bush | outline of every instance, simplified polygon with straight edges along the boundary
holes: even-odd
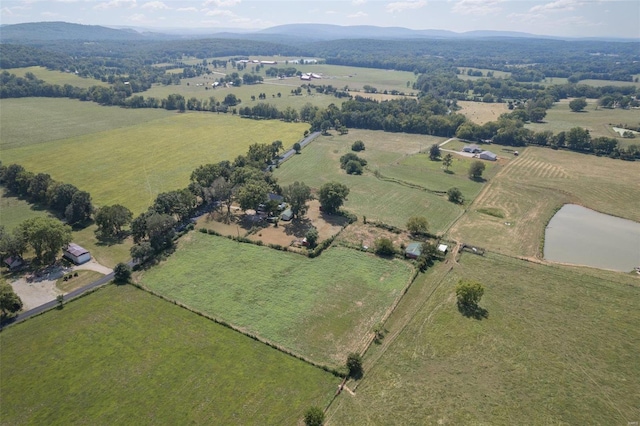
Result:
[[[393,242],[389,239],[384,237],[376,239],[374,244],[375,248],[375,254],[383,256],[393,256],[395,253],[395,247],[393,246]]]
[[[470,178],[474,180],[480,180],[485,169],[485,164],[481,161],[474,161],[470,166],[469,171],[468,173]]]
[[[307,231],[305,238],[306,238],[309,248],[313,248],[316,246],[319,236],[317,229],[314,226]]]
[[[304,418],[304,422],[306,426],[319,426],[323,425],[325,418],[324,412],[318,406],[313,406],[308,409],[305,413]]]
[[[350,160],[345,166],[345,170],[347,174],[351,174],[360,175],[363,173],[363,168],[360,162],[354,160]]]
[[[360,354],[356,353],[350,353],[347,358],[346,364],[348,371],[348,376],[357,379],[361,377],[363,373],[362,366],[362,358]]]
[[[367,161],[359,157],[355,154],[351,153],[344,154],[346,155],[341,156],[339,162],[340,160],[341,167],[342,169],[346,169],[348,163],[353,162],[357,162],[363,167],[367,165]]]
[[[129,281],[131,277],[131,267],[124,263],[118,263],[114,269],[114,281],[120,284],[125,283]]]
[[[454,187],[452,188],[451,188],[447,191],[448,199],[451,202],[458,204],[462,204],[464,201],[463,196],[461,192],[458,188]]]
[[[363,141],[359,140],[358,140],[353,143],[351,148],[352,150],[357,152],[365,150],[365,146]]]
[[[428,231],[428,222],[426,218],[421,216],[420,217],[414,216],[408,219],[407,225],[407,229],[413,234],[426,234]]]

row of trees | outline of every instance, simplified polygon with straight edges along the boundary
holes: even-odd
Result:
[[[93,207],[90,194],[80,190],[71,184],[54,181],[49,174],[41,173],[35,174],[25,170],[23,166],[16,164],[5,166],[0,164],[0,183],[17,195],[27,198],[32,202],[44,205],[57,214],[64,217],[69,224],[73,225],[87,221],[93,212]]]
[[[9,256],[21,257],[30,247],[35,253],[35,257],[36,261],[44,264],[49,263],[54,261],[62,248],[71,242],[71,228],[54,218],[48,217],[34,217],[24,221],[11,232],[6,232],[4,227],[0,227],[0,252],[3,258]]]

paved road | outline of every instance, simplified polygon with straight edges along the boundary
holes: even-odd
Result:
[[[299,142],[301,147],[302,148],[303,148],[316,138],[322,133],[319,132],[313,132],[301,141]],[[296,154],[294,149],[290,149],[284,153],[280,156],[279,163],[281,163],[287,160],[292,156]],[[273,169],[274,166],[269,166]]]
[[[58,301],[54,300],[21,313],[15,317],[5,322],[4,326],[17,323],[36,315],[54,308],[58,305]],[[113,271],[92,283],[64,295],[62,300],[68,301],[77,297],[91,290],[106,284],[114,278]],[[126,263],[130,266],[134,265],[133,260]]]

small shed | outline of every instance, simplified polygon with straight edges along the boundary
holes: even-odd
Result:
[[[439,244],[437,248],[438,251],[444,254],[446,254],[448,250],[448,246],[444,244]]]
[[[89,251],[78,245],[74,243],[70,243],[67,247],[63,248],[63,255],[74,263],[78,265],[88,262],[91,258]]]
[[[22,259],[18,256],[13,256],[6,258],[4,261],[5,265],[12,271],[19,269],[23,264],[24,263]]]
[[[497,155],[489,151],[484,151],[479,154],[479,158],[482,159],[492,161],[496,161],[497,159]]]
[[[408,244],[405,250],[405,256],[408,258],[416,259],[421,255],[422,249],[422,243],[417,242],[413,242],[413,243]]]
[[[291,209],[289,208],[286,209],[286,210],[282,212],[281,217],[282,220],[285,221],[290,221],[293,217],[293,213]]]
[[[462,151],[464,152],[473,153],[477,153],[482,151],[482,150],[478,145],[472,144],[471,145],[467,145],[463,147]]]

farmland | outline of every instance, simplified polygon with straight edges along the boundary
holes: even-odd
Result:
[[[635,348],[640,340],[640,333],[635,325],[640,319],[640,315],[633,305],[640,295],[637,279],[616,274],[538,265],[497,255],[481,256],[463,254],[458,265],[450,272],[429,274],[432,281],[414,284],[415,288],[428,285],[432,292],[414,316],[400,330],[393,326],[399,314],[406,313],[400,305],[389,321],[389,343],[372,347],[365,358],[365,368],[369,365],[365,378],[358,383],[355,396],[343,393],[332,406],[328,416],[329,424],[540,424],[621,423],[640,417],[637,401],[640,372],[640,359]],[[486,286],[485,295],[480,304],[488,313],[488,319],[477,320],[463,317],[456,309],[454,287],[460,278],[478,280]]]
[[[368,220],[374,220],[400,227],[405,227],[407,219],[412,216],[427,216],[432,230],[436,232],[443,232],[462,211],[460,207],[447,201],[446,196],[436,194],[427,190],[445,190],[460,183],[460,175],[447,175],[441,170],[424,171],[429,175],[432,171],[436,183],[430,182],[429,177],[412,179],[418,185],[425,185],[423,189],[384,179],[385,174],[394,174],[401,178],[408,177],[402,174],[403,167],[421,169],[425,155],[418,152],[427,150],[432,144],[441,142],[446,139],[428,136],[353,130],[346,135],[340,136],[320,137],[307,147],[294,160],[284,163],[275,173],[282,185],[287,185],[297,180],[302,181],[316,190],[323,184],[330,181],[337,181],[347,185],[351,190],[344,207],[361,217],[366,216]],[[368,161],[367,170],[362,176],[347,175],[340,167],[339,157],[351,151],[351,145],[356,140],[363,140],[367,149],[357,154]],[[428,166],[439,169],[440,163]],[[381,175],[382,179],[375,176],[376,169]],[[471,186],[470,194],[477,190]],[[402,166],[406,160],[410,166]],[[420,157],[414,161],[412,156]],[[419,165],[411,165],[415,161]]]
[[[17,197],[8,195],[6,188],[0,188],[0,225],[4,226],[6,231],[10,232],[20,224],[24,220],[40,216],[49,216],[47,211],[33,206],[27,202]]]
[[[139,124],[62,140],[25,146],[3,151],[3,162],[22,164],[28,171],[48,173],[56,180],[73,184],[82,189],[91,193],[94,203],[99,206],[118,203],[124,205],[137,214],[143,211],[151,204],[158,193],[187,186],[191,171],[201,164],[234,159],[237,155],[245,153],[251,143],[269,143],[280,139],[287,148],[299,140],[308,126],[304,124],[289,124],[277,121],[265,121],[243,120],[238,117],[208,113],[195,113],[179,114],[175,113],[160,120],[149,121]]]
[[[66,84],[76,87],[87,88],[94,86],[109,86],[109,84],[92,78],[84,78],[70,72],[66,72],[49,70],[43,67],[35,66],[30,67],[7,69],[6,71],[22,78],[27,73],[32,73],[37,78],[51,84],[56,84],[62,86]]]
[[[536,147],[529,147],[518,157],[510,162],[491,182],[470,207],[468,213],[458,221],[450,231],[452,238],[508,254],[522,256],[535,256],[539,254],[546,224],[556,210],[566,203],[579,204],[597,211],[640,222],[640,211],[637,207],[637,201],[640,197],[640,189],[637,178],[640,174],[640,164]]]
[[[133,287],[109,286],[64,307],[5,330],[0,335],[3,361],[0,365],[0,380],[3,402],[0,406],[0,415],[4,424],[70,424],[74,423],[107,424],[209,423],[214,419],[219,424],[295,424],[309,405],[326,405],[334,393],[337,380],[334,376]]]
[[[342,248],[331,248],[315,259],[309,259],[298,254],[281,252],[265,247],[234,242],[225,238],[194,233],[181,243],[179,249],[164,263],[141,274],[141,284],[168,297],[260,336],[314,360],[339,366],[343,364],[349,352],[360,350],[369,333],[407,284],[411,274],[410,264],[395,260],[386,260],[358,251]]]
[[[509,111],[506,103],[490,103],[466,101],[457,101],[457,104],[462,108],[458,112],[466,116],[471,121],[477,124],[482,125],[488,122],[497,120],[501,114],[510,112]]]

